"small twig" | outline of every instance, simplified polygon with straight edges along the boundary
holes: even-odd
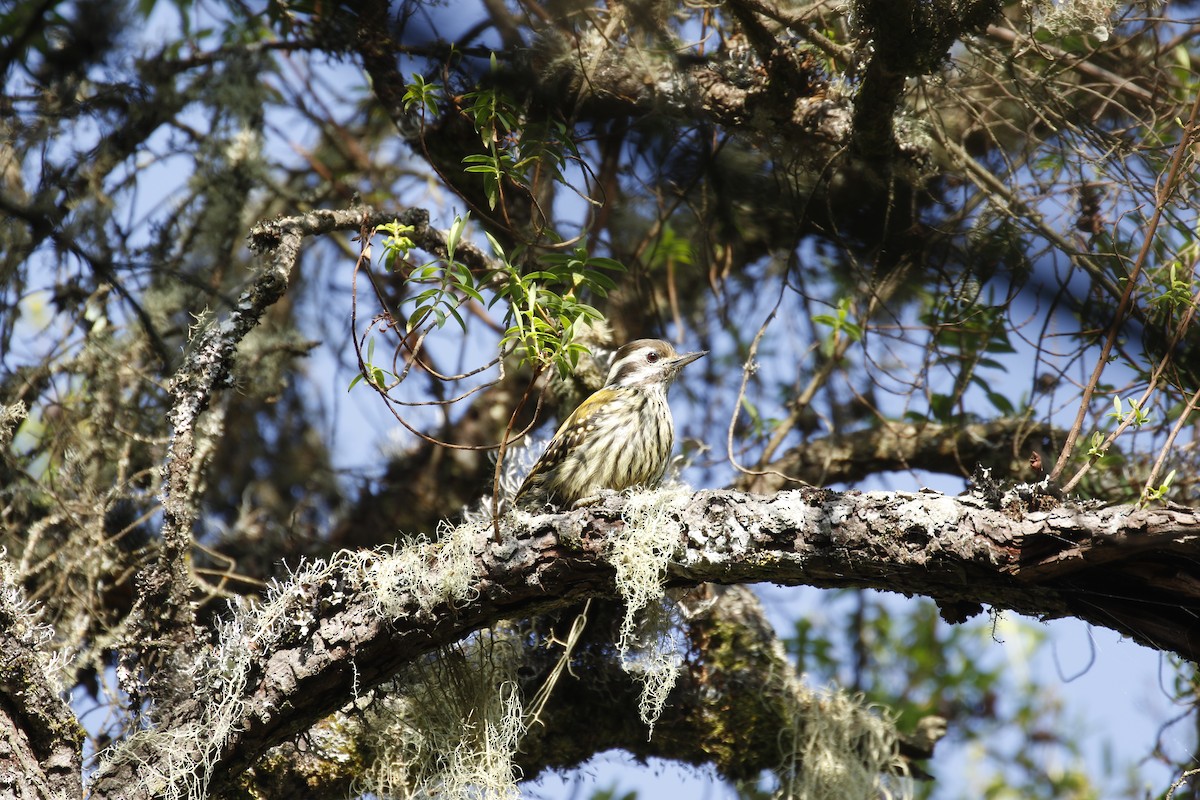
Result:
[[[351,319],[352,341],[360,374],[368,378],[367,383],[379,394],[394,417],[406,430],[427,443],[450,449],[473,451],[486,451],[496,449],[497,445],[463,445],[442,440],[419,429],[401,415],[395,407],[410,407],[431,406],[448,407],[499,382],[489,381],[470,388],[454,397],[423,401],[403,401],[391,397],[388,390],[404,380],[415,364],[436,380],[451,381],[471,377],[501,363],[502,355],[473,370],[457,375],[443,375],[419,357],[423,342],[434,326],[428,326],[419,333],[415,344],[408,344],[407,339],[401,342],[391,362],[394,371],[399,353],[406,347],[410,357],[405,359],[405,367],[390,386],[379,386],[368,373],[367,364],[362,351],[363,344],[370,332],[369,327],[360,338],[357,333],[358,307],[357,277],[361,270],[366,273],[389,319],[393,318],[370,269],[371,253],[370,239],[378,226],[397,217],[390,217],[381,222],[365,213],[359,231],[361,246],[352,275],[351,296]],[[445,253],[445,232],[423,225],[415,225],[411,235],[419,248],[436,255]],[[487,263],[486,257],[472,245],[461,241],[455,253],[470,252]]]
[[[1200,774],[1200,769],[1190,769],[1181,774],[1177,780],[1173,782],[1165,796],[1165,800],[1172,800],[1176,791],[1184,786],[1188,779]]]
[[[1200,111],[1200,93],[1197,93],[1187,122],[1156,200],[1153,212],[1146,226],[1143,242],[1134,263],[1104,343],[1091,376],[1084,390],[1075,420],[1068,432],[1066,442],[1052,471],[1048,476],[1050,481],[1056,480],[1065,469],[1088,412],[1091,398],[1095,391],[1126,316],[1138,279],[1149,257],[1161,217],[1171,195],[1177,186],[1178,177],[1185,155],[1191,148]],[[1076,485],[1090,465],[1089,461],[1062,489],[1067,492]]]
[[[1070,67],[1076,71],[1110,84],[1119,91],[1147,104],[1153,103],[1153,94],[1136,84],[1128,77],[1119,75],[1090,62],[1083,57],[1020,35],[1014,30],[993,25],[989,25],[986,31],[987,36],[1014,46],[1018,45],[1031,47],[1051,58]]]
[[[762,339],[777,313],[782,302],[786,282],[781,282],[779,295],[773,308],[761,325],[752,342],[742,369],[742,378],[727,431],[727,451],[730,464],[739,472],[753,476],[772,475],[789,482],[807,485],[805,481],[797,479],[774,470],[752,470],[741,465],[735,456],[734,435],[742,404],[745,398],[750,375],[755,371],[755,358]]]
[[[541,364],[535,364],[533,374],[522,396],[511,414],[499,446],[493,478],[492,497],[492,516],[494,532],[494,541],[499,542],[501,538],[501,532],[499,527],[500,479],[502,474],[504,459],[517,418],[527,403],[542,371]],[[542,395],[539,391],[538,399],[530,425],[520,432],[516,438],[522,438],[535,423],[542,404]]]
[[[855,49],[851,46],[839,44],[820,32],[802,15],[784,11],[761,0],[736,0],[736,4],[774,20],[787,28],[794,30],[832,59],[842,66],[850,65]]]
[[[1113,298],[1122,296],[1119,288],[1093,259],[1077,250],[1068,240],[1047,224],[1043,218],[1015,197],[1011,189],[992,173],[977,162],[962,145],[946,137],[943,128],[933,126],[932,130],[939,145],[943,147],[967,173],[967,177],[982,191],[1002,203],[997,204],[1015,222],[1029,227],[1068,255],[1073,264],[1078,264],[1100,286]]]
[[[1192,395],[1187,406],[1176,421],[1163,445],[1155,462],[1143,485],[1142,496],[1144,500],[1149,490],[1154,484],[1165,462],[1177,435],[1188,422],[1192,414],[1200,404],[1200,389]]]
[[[1145,390],[1137,402],[1137,408],[1145,408],[1158,385],[1164,373],[1173,360],[1172,353],[1176,344],[1183,338],[1190,326],[1200,299],[1200,289],[1193,296],[1187,312],[1183,315],[1164,348],[1164,354],[1156,366],[1150,377]],[[1096,449],[1100,455],[1106,452],[1120,435],[1134,422],[1136,415],[1131,412],[1122,419],[1116,430],[1112,431]],[[1089,458],[1062,489],[1065,493],[1074,488],[1082,478],[1098,460],[1098,455]],[[1151,483],[1157,472],[1157,467],[1147,479],[1146,484]],[[1159,457],[1157,464],[1161,465],[1165,457],[1165,451]],[[1173,433],[1163,451],[1174,438]]]
[[[840,364],[846,353],[855,342],[851,337],[842,335],[837,338],[833,351],[821,365],[792,405],[791,413],[779,424],[760,457],[760,463],[764,464],[770,461],[787,436],[807,411],[820,388],[826,384],[833,372]],[[902,283],[907,270],[897,269],[888,279],[871,292],[866,311],[861,318],[864,322],[871,320]]]
[[[535,723],[545,726],[540,717],[548,702],[553,689],[564,672],[570,672],[571,657],[588,621],[588,614],[593,598],[588,597],[582,610],[573,621],[565,641],[551,639],[554,643],[563,645],[564,651],[551,670],[545,681],[531,699],[526,717],[530,728]]]

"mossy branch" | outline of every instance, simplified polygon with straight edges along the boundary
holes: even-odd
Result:
[[[836,493],[812,490],[759,497],[728,491],[703,491],[673,509],[680,543],[667,569],[667,586],[770,581],[790,585],[870,587],[935,598],[947,619],[962,620],[988,605],[1045,618],[1072,616],[1119,631],[1149,646],[1198,659],[1192,621],[1200,602],[1196,560],[1180,556],[1193,551],[1200,521],[1196,512],[1173,509],[1051,507],[1036,491],[1013,492],[995,501],[930,493]],[[196,657],[197,697],[188,718],[175,718],[171,724],[206,733],[205,789],[218,791],[276,746],[395,675],[402,667],[499,620],[527,618],[587,597],[612,597],[617,593],[615,571],[607,559],[607,541],[625,529],[627,499],[617,497],[594,509],[563,514],[505,517],[501,542],[492,542],[489,522],[448,530],[437,542],[414,543],[424,555],[417,561],[435,573],[408,580],[395,571],[397,557],[412,561],[411,551],[348,554],[304,568],[259,609],[239,612],[217,648]],[[92,796],[184,796],[190,792],[165,786],[130,791],[134,775],[152,774],[167,753],[149,736],[112,751],[97,770]],[[224,728],[214,733],[207,716],[234,704],[237,714],[223,714]],[[441,575],[453,590],[431,594]],[[173,778],[194,789],[195,774]]]

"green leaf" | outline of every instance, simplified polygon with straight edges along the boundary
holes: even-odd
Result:
[[[485,236],[492,248],[495,255],[507,264],[507,261],[504,250],[500,244],[491,233],[485,231]]]
[[[587,278],[589,287],[603,297],[607,295],[607,292],[616,287],[616,282],[608,276],[598,272],[593,272]]]
[[[946,394],[934,393],[930,399],[930,411],[934,419],[940,422],[947,422],[951,420],[953,416],[954,404],[954,398]]]
[[[484,176],[484,192],[488,200],[489,209],[494,211],[498,203],[499,193],[499,185],[498,176],[489,174]]]
[[[1012,415],[1016,413],[1012,403],[1004,396],[998,393],[989,391],[986,395],[989,401],[998,410],[1003,414]]]
[[[759,411],[756,405],[747,398],[743,396],[741,400],[741,406],[750,418],[752,424],[752,428],[756,433],[762,430],[762,419]]]
[[[461,216],[457,216],[451,225],[447,235],[447,244],[448,258],[453,258],[453,254],[456,248],[470,216],[469,212]]]

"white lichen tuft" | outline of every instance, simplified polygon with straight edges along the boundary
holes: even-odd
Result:
[[[143,785],[151,794],[170,800],[200,800],[209,796],[208,786],[215,765],[234,731],[244,722],[250,676],[256,672],[265,654],[310,635],[318,624],[320,611],[315,601],[328,606],[342,603],[369,562],[363,554],[342,553],[328,561],[317,560],[301,565],[286,583],[273,583],[263,602],[253,607],[240,597],[230,601],[230,614],[217,622],[215,643],[195,654],[191,671],[203,714],[188,725],[175,724],[166,729],[146,728],[102,754],[102,769],[123,763],[127,758],[141,758],[138,770]],[[145,751],[155,752],[156,759],[145,759]]]
[[[780,731],[781,757],[773,771],[776,781],[774,796],[791,800],[840,800],[844,798],[875,798],[882,800],[912,797],[912,781],[898,752],[898,739],[894,720],[885,710],[866,704],[861,696],[847,693],[835,687],[824,689],[811,687],[791,666],[781,640],[771,635],[769,645],[773,652],[770,659],[782,667],[764,677],[763,693],[777,696],[785,709],[786,727]],[[760,607],[754,616],[763,615]]]
[[[515,678],[521,650],[508,631],[488,629],[469,640],[444,650],[435,658],[414,666],[362,710],[359,751],[370,758],[358,791],[386,798],[484,798],[502,800],[519,797],[517,782],[521,776],[513,764],[518,745],[526,730],[526,720]]]
[[[506,502],[515,496],[525,478],[531,471],[550,441],[551,437],[528,436],[521,442],[510,446],[505,453],[500,476],[499,489],[500,498]],[[490,517],[491,511],[491,497],[483,499],[481,513]],[[469,512],[471,519],[481,512]]]
[[[840,800],[844,798],[903,798],[912,795],[911,779],[903,774],[904,764],[898,756],[894,723],[858,698],[836,689],[824,691],[809,688],[793,675],[788,678],[797,708],[791,733],[794,748],[775,772],[779,784],[776,796],[809,800]]]
[[[617,647],[622,667],[643,684],[638,712],[652,735],[654,726],[675,683],[681,661],[672,632],[672,621],[662,602],[667,565],[683,548],[682,528],[677,512],[691,497],[691,490],[681,486],[631,494],[627,501],[624,514],[625,529],[608,543],[608,558],[616,572],[615,586],[625,603],[625,612],[619,631]]]
[[[55,629],[41,619],[37,605],[26,596],[18,572],[8,556],[7,548],[0,547],[0,614],[7,622],[7,634],[17,640],[28,651],[36,655],[44,680],[44,684],[57,694],[65,693],[69,684],[68,675],[72,660],[70,650],[55,643]]]
[[[1113,0],[1026,0],[1026,6],[1034,28],[1043,30],[1055,37],[1064,37],[1076,35],[1090,35],[1102,42],[1107,41],[1112,31],[1114,13],[1120,4]]]
[[[491,534],[490,521],[481,517],[457,527],[443,521],[440,525],[437,538],[431,541],[423,536],[412,538],[396,547],[389,553],[379,554],[366,577],[383,616],[394,617],[411,609],[411,603],[415,603],[426,613],[439,604],[467,601],[473,597],[472,579],[476,571],[480,546]]]
[[[655,725],[661,715],[668,697],[675,685],[682,662],[679,647],[673,635],[676,621],[672,612],[673,605],[661,600],[646,607],[645,612],[628,638],[623,637],[617,649],[621,665],[625,672],[638,680],[641,685],[639,701],[639,717],[648,728],[648,739],[652,738]]]
[[[633,493],[628,497],[623,515],[625,523],[623,531],[608,542],[607,558],[616,571],[616,587],[626,605],[626,613],[621,626],[619,647],[628,644],[635,630],[639,612],[662,597],[667,564],[683,549],[682,528],[677,512],[691,497],[690,490],[680,487]]]
[[[19,401],[11,405],[0,405],[0,447],[7,447],[13,439],[17,428],[25,419],[28,415],[28,410],[24,402]]]

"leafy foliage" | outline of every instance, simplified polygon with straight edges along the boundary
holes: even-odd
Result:
[[[509,309],[504,318],[509,324],[501,341],[502,345],[514,347],[530,362],[539,366],[556,366],[563,376],[569,375],[587,348],[573,337],[577,325],[603,318],[599,310],[578,298],[591,296],[602,298],[616,285],[606,272],[622,272],[625,268],[614,259],[590,256],[585,248],[579,246],[571,253],[549,253],[542,257],[540,269],[522,274],[510,264],[496,239],[489,235],[490,244],[505,266],[496,298],[506,300]]]

